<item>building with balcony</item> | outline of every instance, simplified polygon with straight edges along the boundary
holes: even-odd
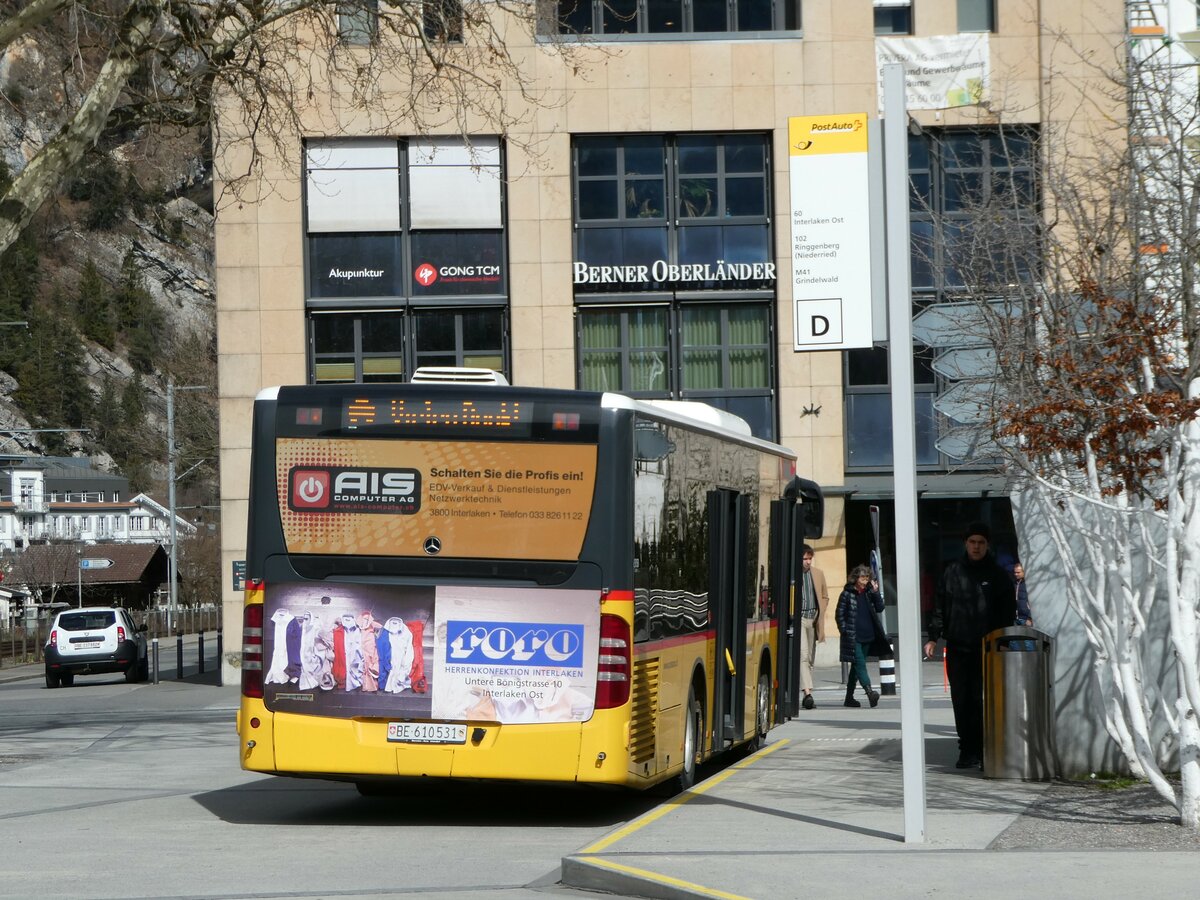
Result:
[[[0,456],[0,551],[19,551],[36,544],[59,543],[92,544],[109,543],[170,544],[170,514],[168,509],[143,492],[129,497],[128,479],[93,469],[87,459],[63,457]],[[196,532],[195,525],[176,515],[176,534],[185,537]]]

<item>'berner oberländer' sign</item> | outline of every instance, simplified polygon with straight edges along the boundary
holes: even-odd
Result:
[[[664,260],[658,260],[649,265],[590,265],[585,262],[574,262],[574,284],[621,284],[719,282],[773,281],[776,277],[776,265],[770,262],[732,263],[719,260],[714,263],[686,264],[671,264]]]

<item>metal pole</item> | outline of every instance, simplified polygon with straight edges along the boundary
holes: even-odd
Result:
[[[177,644],[176,648],[177,652],[177,667],[176,680],[183,679],[183,670],[184,666],[183,657],[184,653],[183,646],[183,636],[182,632],[176,632]]]
[[[176,490],[175,486],[176,450],[174,428],[174,380],[168,377],[166,406],[168,449],[168,473],[169,533],[170,537],[168,569],[169,602],[168,607],[168,627],[173,626],[175,619],[177,598],[176,575]]]
[[[158,637],[152,638],[152,682],[157,685],[160,681],[160,646]]]
[[[198,674],[203,675],[205,671],[204,660],[204,630],[200,629],[198,633]]]
[[[81,549],[77,544],[77,607],[82,609],[82,597],[81,578],[82,566]]]
[[[909,185],[907,155],[908,131],[904,67],[896,63],[883,66],[887,251],[890,368],[897,573],[899,666],[906,689],[901,694],[901,723],[905,834],[905,843],[924,843],[926,794],[923,739],[921,641],[919,609],[919,553],[916,487],[915,421],[910,260]]]

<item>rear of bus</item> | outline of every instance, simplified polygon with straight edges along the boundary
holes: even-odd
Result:
[[[238,716],[242,766],[250,771],[351,780],[367,791],[397,777],[484,778],[627,784],[632,595],[608,590],[630,575],[606,570],[614,547],[628,547],[629,487],[628,457],[600,446],[619,430],[602,425],[601,395],[547,390],[429,384],[277,387],[260,393],[254,409],[241,704]]]

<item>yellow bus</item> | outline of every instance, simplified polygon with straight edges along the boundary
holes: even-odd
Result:
[[[797,654],[779,636],[788,630],[800,541],[819,532],[822,501],[816,485],[796,477],[793,452],[753,437],[743,421],[705,404],[636,400],[623,395],[491,385],[411,383],[276,387],[260,392],[254,407],[239,731],[242,767],[259,772],[350,781],[368,796],[408,778],[512,779],[646,788],[664,782],[689,787],[699,762],[736,746],[757,745],[797,698],[785,696]]]

